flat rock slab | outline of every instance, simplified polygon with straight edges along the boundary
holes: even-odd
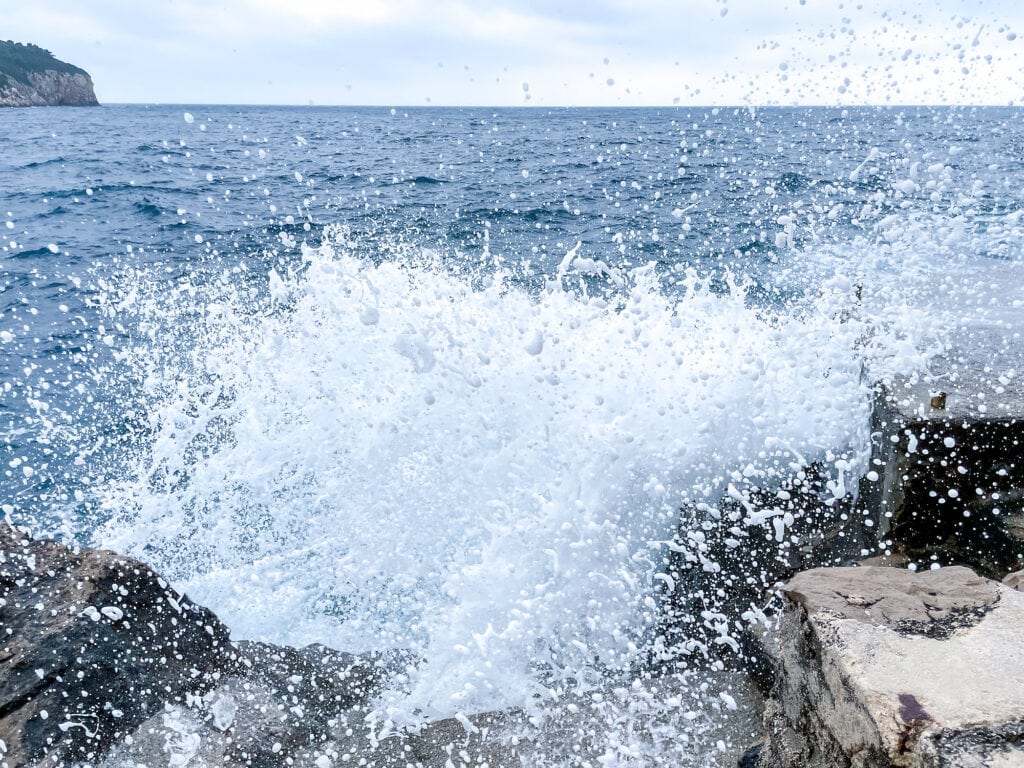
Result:
[[[920,573],[883,567],[814,569],[797,575],[783,590],[790,601],[781,621],[779,674],[765,720],[769,735],[759,763],[762,768],[835,767],[1024,766],[1024,593],[977,576],[967,568],[953,567]]]
[[[916,573],[909,570],[884,567],[868,566],[856,568],[815,569],[798,574],[786,585],[784,592],[790,600],[802,606],[807,613],[815,617],[827,615],[888,627],[904,635],[920,634],[932,637],[949,637],[957,629],[975,625],[997,604],[999,585],[975,574],[971,569],[957,566]]]

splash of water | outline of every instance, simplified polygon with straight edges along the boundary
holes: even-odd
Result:
[[[651,267],[614,277],[623,287],[601,297],[565,287],[564,272],[536,296],[518,287],[499,269],[482,281],[455,273],[430,254],[376,263],[336,228],[285,275],[271,270],[267,292],[255,295],[238,276],[168,285],[138,272],[109,312],[131,318],[142,334],[125,359],[140,378],[146,416],[131,470],[104,489],[110,518],[97,535],[104,545],[144,557],[219,614],[239,636],[298,644],[316,641],[346,649],[405,648],[421,659],[406,686],[391,693],[385,708],[391,721],[534,705],[552,690],[595,685],[611,670],[629,670],[645,657],[657,636],[659,574],[685,502],[716,500],[738,477],[821,459],[840,477],[864,459],[869,390],[863,366],[905,365],[907,349],[880,340],[882,329],[851,312],[850,282],[838,277],[796,311],[753,309],[738,283],[718,292],[690,271],[670,290]]]

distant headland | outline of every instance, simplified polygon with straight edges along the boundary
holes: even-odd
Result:
[[[85,70],[57,59],[49,51],[32,44],[23,44],[10,41],[0,41],[0,107],[57,106],[99,106],[91,77]]]

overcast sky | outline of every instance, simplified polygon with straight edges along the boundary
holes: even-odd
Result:
[[[1024,4],[1018,0],[905,0],[844,2],[820,0],[145,0],[41,0],[4,3],[2,37],[40,45],[92,73],[100,101],[160,103],[561,105],[768,104],[1019,104],[1024,97]]]

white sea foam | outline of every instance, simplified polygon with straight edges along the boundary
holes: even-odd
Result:
[[[269,270],[269,289],[255,296],[238,274],[171,285],[140,272],[127,281],[108,310],[141,331],[125,359],[144,383],[148,426],[130,472],[104,489],[110,519],[97,536],[104,545],[144,557],[231,626],[236,636],[299,644],[317,641],[342,649],[405,648],[422,660],[379,704],[382,724],[511,707],[535,711],[554,699],[579,695],[644,658],[654,637],[666,550],[686,501],[715,501],[745,473],[819,460],[840,479],[865,460],[871,380],[919,367],[927,356],[931,320],[903,312],[880,312],[899,301],[884,290],[858,301],[852,279],[836,273],[795,308],[768,310],[752,307],[739,283],[717,292],[692,271],[673,284],[650,267],[613,277],[622,286],[601,299],[569,289],[574,253],[547,288],[535,295],[515,286],[506,273],[464,276],[428,254],[377,262],[337,228],[290,269]],[[677,720],[686,713],[675,699],[657,705]],[[729,692],[710,690],[709,699],[730,705]]]

